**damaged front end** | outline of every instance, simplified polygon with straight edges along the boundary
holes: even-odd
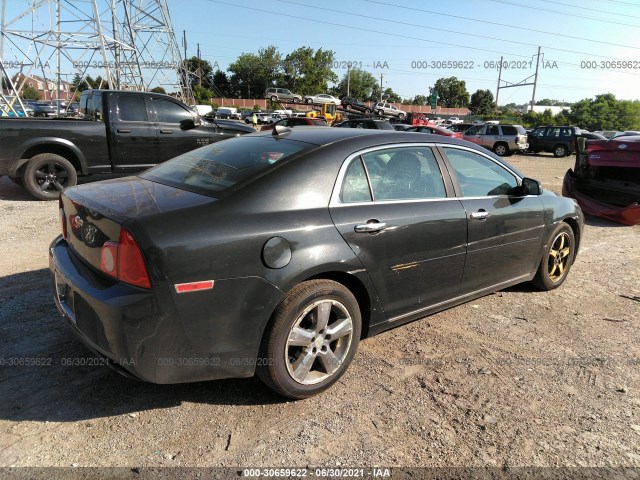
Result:
[[[576,148],[576,161],[574,170],[569,169],[564,177],[562,195],[575,199],[585,213],[627,225],[640,225],[640,136],[625,136],[608,140],[593,140],[586,142],[584,138],[579,138]]]

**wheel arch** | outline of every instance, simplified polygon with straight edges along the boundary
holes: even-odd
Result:
[[[83,154],[74,144],[67,140],[61,139],[43,139],[41,138],[28,142],[24,145],[15,168],[15,174],[20,175],[29,160],[36,155],[46,153],[50,153],[62,156],[70,162],[75,168],[78,173],[84,175],[88,175],[88,169],[86,160]]]
[[[371,299],[367,289],[360,279],[346,272],[338,271],[327,271],[305,279],[305,281],[314,280],[331,280],[342,285],[348,289],[355,297],[360,309],[362,324],[361,338],[368,338],[369,331],[369,327],[371,320]]]
[[[578,221],[572,217],[568,217],[564,219],[563,218],[563,222],[568,224],[573,231],[576,244],[575,247],[575,251],[577,255],[579,249],[581,240],[581,234],[580,227]]]

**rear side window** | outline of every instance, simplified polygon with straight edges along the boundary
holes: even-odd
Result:
[[[513,126],[502,126],[502,129],[503,135],[517,135],[517,129]]]
[[[365,166],[369,178],[374,200],[395,200],[441,198],[447,197],[442,176],[436,160],[431,149],[427,147],[402,147],[379,150],[362,155],[362,160]],[[363,190],[360,182],[356,181],[352,183],[359,186],[358,194],[362,194]],[[348,174],[344,182],[349,180]]]
[[[148,120],[144,97],[140,96],[121,95],[123,96],[118,96],[117,105],[119,119],[123,121],[146,121]]]
[[[230,188],[292,155],[313,147],[312,145],[283,139],[276,139],[270,137],[239,137],[219,142],[188,152],[163,163],[143,173],[141,177],[164,184],[212,196],[218,196]]]

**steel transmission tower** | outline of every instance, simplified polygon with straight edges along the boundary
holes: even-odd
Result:
[[[21,91],[34,76],[44,79],[44,89],[48,91],[50,98],[59,98],[62,82],[84,81],[89,76],[102,78],[103,85],[113,89],[140,90],[161,87],[168,93],[173,93],[188,102],[192,96],[187,80],[188,76],[173,30],[166,0],[2,0],[0,40],[0,74],[3,80],[3,86],[11,92]],[[9,5],[12,13],[7,15]]]

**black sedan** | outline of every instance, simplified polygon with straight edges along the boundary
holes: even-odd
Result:
[[[62,234],[50,246],[50,263],[56,303],[66,322],[80,339],[121,373],[154,383],[174,383],[258,375],[274,390],[291,398],[304,398],[324,390],[337,381],[353,359],[360,339],[527,280],[545,291],[560,286],[566,278],[582,237],[583,215],[574,201],[546,191],[489,151],[460,140],[426,134],[321,127],[306,129],[277,128],[271,133],[258,133],[222,141],[181,155],[139,175],[67,188],[60,197]]]

